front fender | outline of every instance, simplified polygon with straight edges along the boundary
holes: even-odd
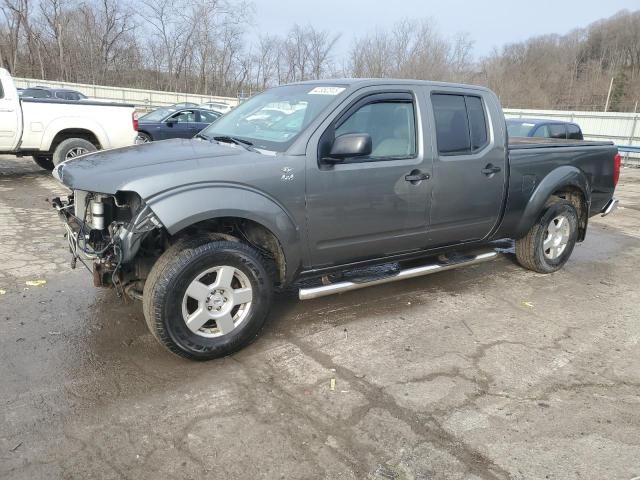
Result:
[[[229,217],[242,218],[256,222],[270,230],[277,238],[283,251],[287,267],[287,280],[291,279],[301,265],[301,245],[300,232],[292,215],[275,199],[264,192],[244,185],[232,185],[204,183],[185,186],[150,197],[145,201],[172,236],[189,226],[202,221],[218,218]]]
[[[520,238],[526,235],[529,230],[540,217],[544,209],[546,203],[553,193],[565,187],[574,187],[579,189],[585,198],[587,209],[590,207],[590,188],[588,179],[582,171],[573,166],[566,165],[556,168],[544,177],[532,194],[519,222],[516,232],[516,238]]]

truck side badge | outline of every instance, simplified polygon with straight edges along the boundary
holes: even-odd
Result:
[[[281,176],[281,180],[284,181],[290,181],[294,179],[293,169],[290,167],[284,167],[280,170],[284,173]]]

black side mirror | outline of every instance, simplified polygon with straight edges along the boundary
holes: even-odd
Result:
[[[177,119],[173,118],[171,118],[166,121],[167,126],[172,127],[177,123]]]
[[[351,133],[338,136],[335,139],[329,154],[329,158],[322,158],[327,163],[338,163],[343,161],[347,158],[354,157],[361,157],[370,155],[372,151],[372,140],[369,134],[363,133]]]

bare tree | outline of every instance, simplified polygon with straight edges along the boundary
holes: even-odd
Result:
[[[40,7],[45,26],[47,32],[54,40],[56,49],[59,68],[59,75],[62,80],[68,80],[65,55],[65,38],[70,16],[68,10],[70,3],[68,0],[41,0]]]
[[[563,36],[547,35],[504,46],[477,60],[473,55],[473,40],[466,33],[442,34],[432,19],[405,19],[386,29],[376,28],[350,42],[345,57],[335,58],[340,34],[311,26],[294,25],[282,35],[262,35],[249,44],[247,32],[253,13],[252,5],[241,0],[147,0],[134,4],[126,0],[0,0],[0,63],[19,76],[214,94],[234,95],[241,90],[257,91],[281,83],[340,75],[359,77],[396,77],[482,83],[494,88],[505,106],[583,109],[602,109],[613,77],[612,109],[632,110],[640,95],[640,11],[624,11]]]

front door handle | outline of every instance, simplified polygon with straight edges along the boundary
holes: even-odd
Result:
[[[484,169],[480,171],[485,175],[490,176],[501,171],[501,169],[499,166],[495,166],[490,163],[491,164],[486,165]]]
[[[430,177],[430,175],[426,173],[422,172],[418,170],[414,170],[409,173],[410,174],[405,175],[405,180],[413,184],[417,183],[424,180],[428,180]]]

